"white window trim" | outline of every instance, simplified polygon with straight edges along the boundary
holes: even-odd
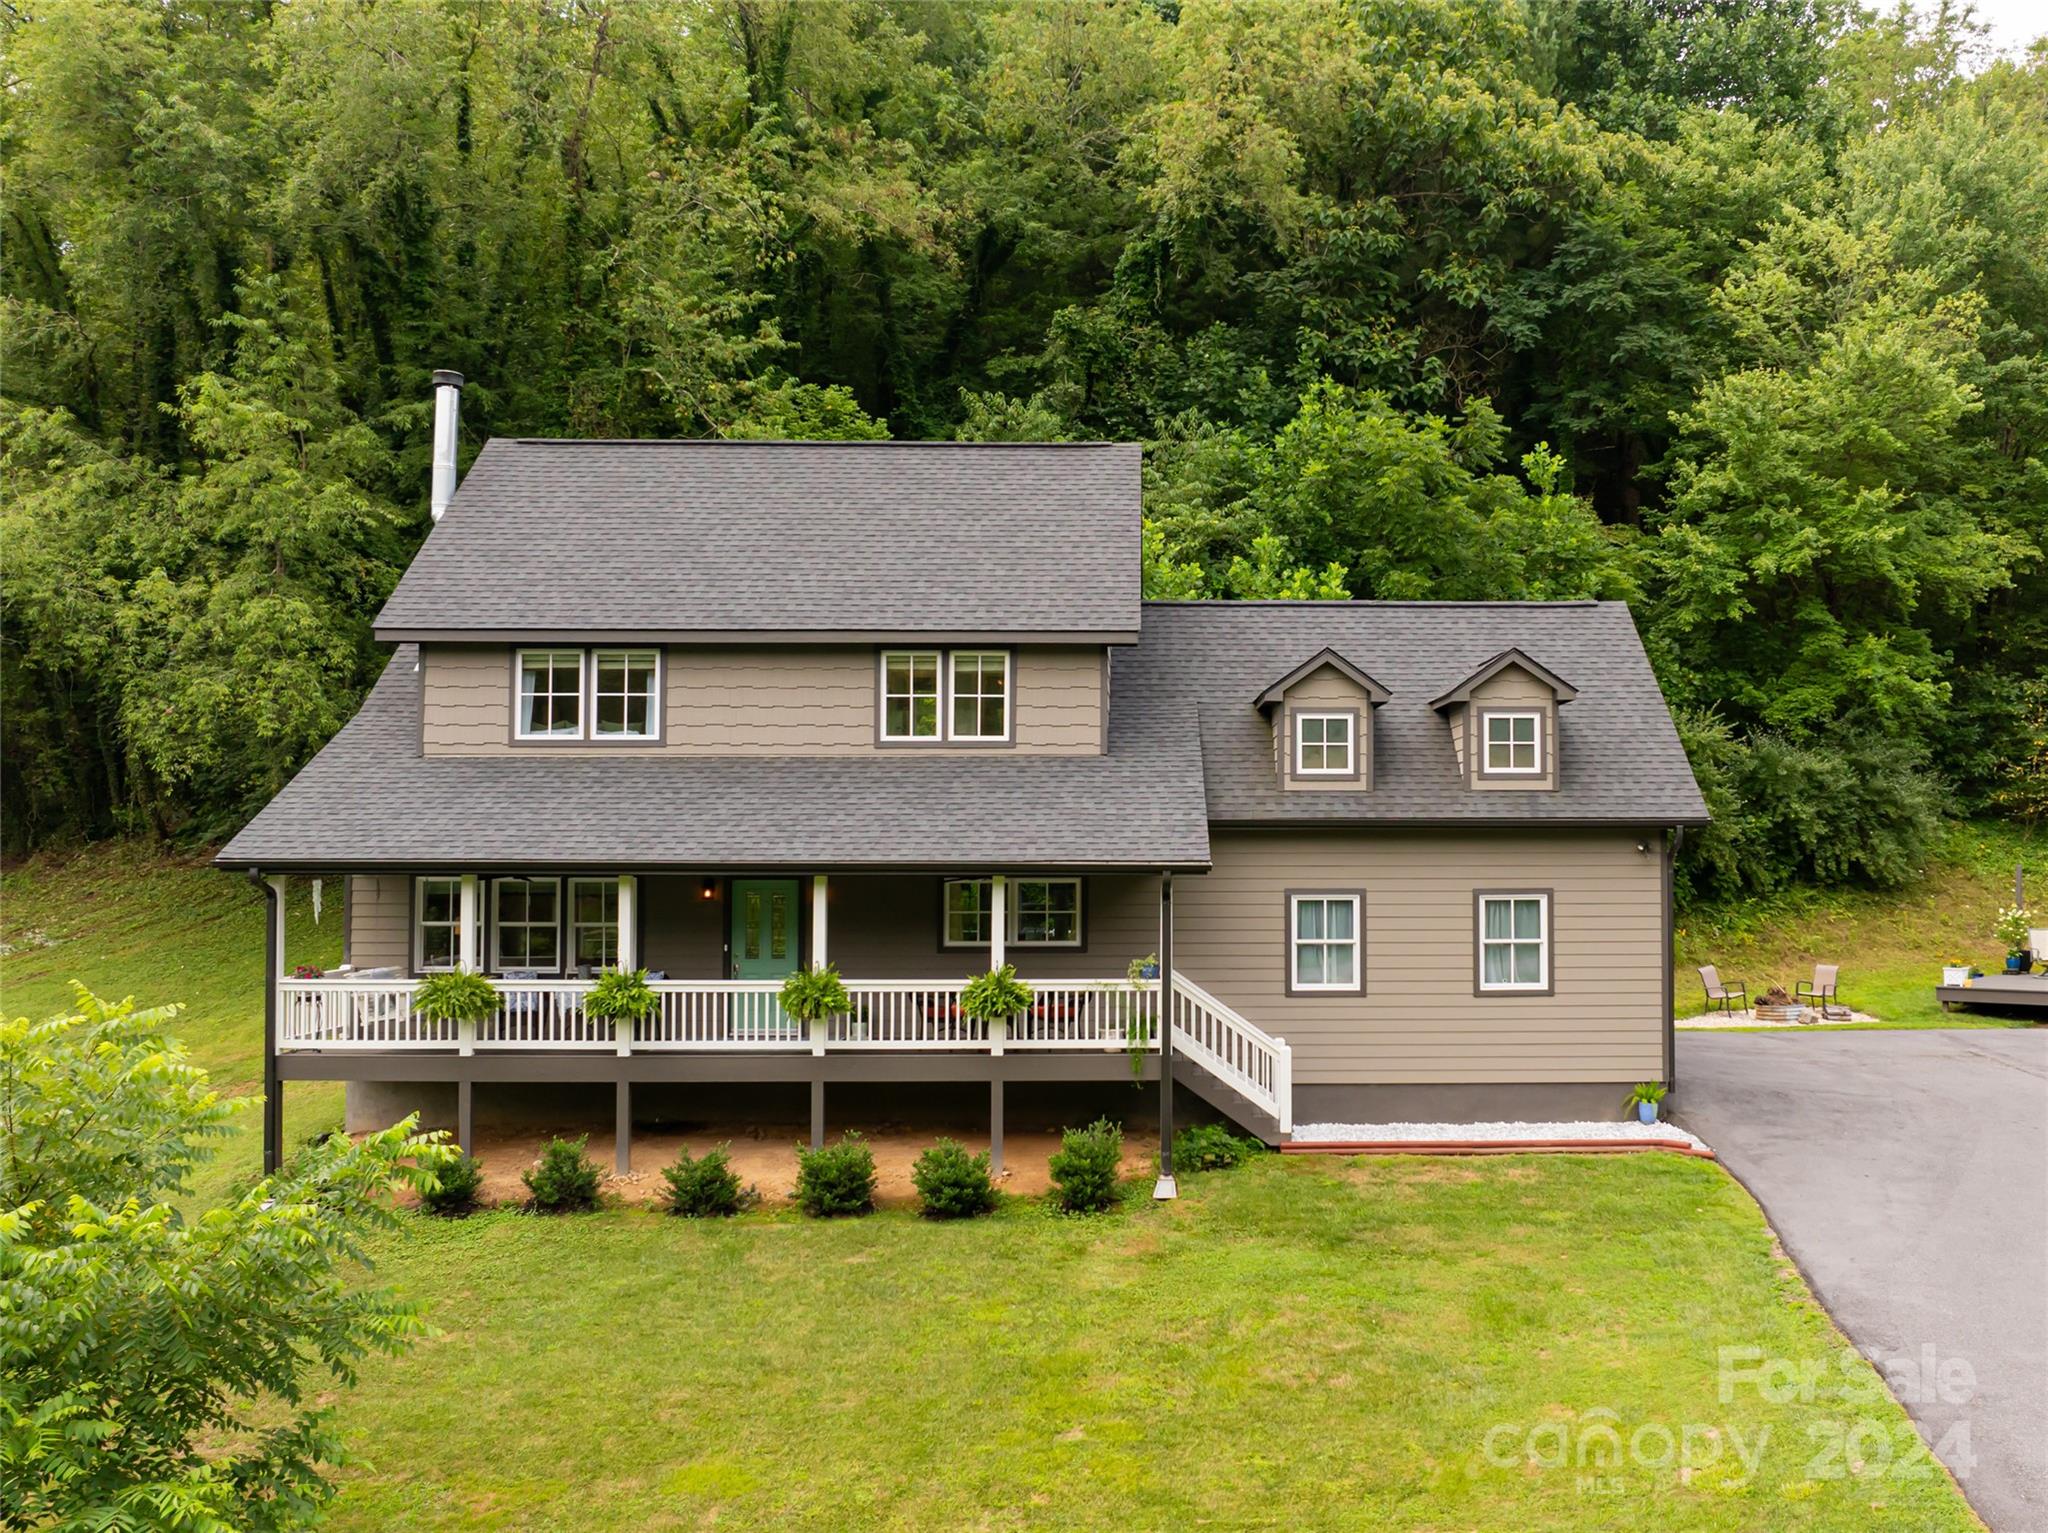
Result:
[[[1288,894],[1287,989],[1296,994],[1335,993],[1357,993],[1363,990],[1363,902],[1359,894],[1340,891],[1323,892],[1306,891]],[[1306,982],[1299,979],[1298,948],[1304,940],[1326,948],[1347,945],[1353,948],[1353,976],[1349,982]],[[1305,901],[1344,902],[1353,906],[1352,935],[1349,939],[1303,938],[1299,935],[1298,907]]]
[[[1298,777],[1338,777],[1349,778],[1357,775],[1357,715],[1347,711],[1294,712],[1294,775]],[[1346,730],[1346,757],[1343,766],[1311,768],[1302,765],[1303,737],[1302,726],[1310,720],[1343,722]],[[1328,751],[1327,737],[1323,744]]]
[[[665,684],[663,651],[659,647],[637,646],[605,646],[588,650],[586,669],[588,680],[588,711],[578,716],[585,719],[587,738],[599,742],[649,742],[662,740],[662,701]],[[653,661],[647,732],[641,733],[621,732],[609,733],[600,731],[598,717],[598,677],[602,660],[604,656],[651,657]]]
[[[1544,770],[1544,716],[1542,710],[1488,710],[1481,712],[1481,770],[1486,776],[1518,775],[1541,776]],[[1492,765],[1490,727],[1493,720],[1514,720],[1527,718],[1533,722],[1534,764],[1527,767]],[[1514,741],[1501,742],[1507,746],[1511,762]]]
[[[600,967],[616,967],[618,956],[623,947],[622,902],[618,901],[616,892],[619,881],[617,877],[586,876],[567,878],[563,910],[567,941],[561,955],[565,972],[577,966],[578,937],[581,930],[609,926],[614,929],[613,956],[609,964],[600,963]],[[609,885],[615,890],[614,919],[610,921],[584,922],[576,919],[576,892],[580,885]]]
[[[1015,694],[1012,655],[1010,650],[965,648],[946,651],[944,659],[944,679],[941,724],[946,738],[969,743],[1006,743],[1011,740],[1014,727]],[[959,733],[952,729],[957,688],[957,666],[962,656],[999,656],[1002,662],[1004,730],[998,734]]]
[[[514,648],[511,681],[513,739],[524,742],[561,742],[585,739],[591,724],[589,661],[588,651],[572,646],[533,645]],[[527,655],[576,655],[578,729],[575,733],[553,732],[528,732],[522,728],[522,709],[524,661]]]
[[[948,698],[948,662],[946,650],[931,648],[896,648],[883,650],[878,654],[877,691],[877,738],[884,742],[928,745],[942,743],[946,737]],[[890,693],[888,689],[888,667],[893,658],[915,658],[930,656],[934,662],[936,733],[929,735],[890,733],[887,728]],[[915,707],[911,711],[911,721],[914,727]],[[918,694],[913,691],[909,696],[914,700]]]
[[[1077,950],[1085,947],[1086,927],[1086,882],[1080,876],[1047,878],[1009,879],[1005,907],[1004,947],[1031,950]],[[1017,935],[1020,903],[1019,883],[1071,884],[1075,886],[1075,938],[1070,941],[1021,940]],[[987,939],[955,940],[950,933],[948,892],[952,886],[964,884],[988,885],[989,878],[951,878],[942,880],[940,908],[940,946],[946,950],[985,950],[988,946]]]
[[[562,879],[513,874],[491,880],[489,933],[492,970],[501,974],[507,967],[502,951],[502,923],[500,909],[501,886],[506,882],[517,881],[531,885],[552,885],[555,893],[556,962],[549,966],[522,960],[508,967],[533,970],[539,974],[562,974],[566,956],[563,950],[563,928]],[[518,923],[523,927],[541,926],[545,923]]]
[[[411,912],[411,952],[413,972],[417,974],[452,972],[459,967],[461,951],[461,877],[457,875],[418,875],[414,878]],[[430,881],[454,884],[453,918],[447,923],[436,922],[430,924],[450,926],[455,938],[454,961],[446,965],[427,966],[424,962],[424,930],[427,923],[423,920],[424,900],[424,885]],[[480,900],[476,918],[480,935],[484,921]]]
[[[1539,891],[1489,893],[1479,895],[1477,904],[1478,988],[1484,993],[1524,993],[1547,992],[1551,987],[1551,896]],[[1531,900],[1538,903],[1541,921],[1537,942],[1539,957],[1539,978],[1534,982],[1488,982],[1485,977],[1485,953],[1490,941],[1495,946],[1525,945],[1532,939],[1514,938],[1489,939],[1486,935],[1486,906],[1493,903],[1513,903]]]

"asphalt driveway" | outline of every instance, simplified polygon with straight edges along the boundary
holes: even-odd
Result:
[[[1984,1030],[1810,1033],[1679,1033],[1673,1120],[1702,1136],[1757,1197],[1786,1246],[1844,1332],[1887,1373],[1927,1441],[1953,1469],[1973,1505],[1997,1533],[2048,1533],[2048,1028]]]

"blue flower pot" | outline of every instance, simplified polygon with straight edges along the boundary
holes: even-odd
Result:
[[[1638,1102],[1637,1107],[1639,1121],[1644,1124],[1653,1124],[1658,1121],[1658,1104],[1650,1102]]]
[[[1159,978],[1160,970],[1160,965],[1155,962],[1141,966],[1140,972],[1142,979],[1153,980]]]

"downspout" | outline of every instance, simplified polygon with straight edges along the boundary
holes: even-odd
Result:
[[[1676,855],[1682,846],[1685,827],[1676,825],[1665,838],[1661,872],[1663,915],[1664,1070],[1664,1080],[1667,1090],[1675,1088],[1675,971],[1674,868]]]
[[[278,886],[251,866],[246,878],[265,895],[265,993],[263,1063],[263,1175],[273,1175],[281,1168],[282,1110],[277,1044],[279,987],[282,967],[281,912]]]

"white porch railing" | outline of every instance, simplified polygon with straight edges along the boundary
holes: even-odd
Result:
[[[615,1024],[588,1016],[581,1006],[592,982],[576,980],[498,980],[501,1010],[472,1029],[421,1018],[412,1009],[415,980],[334,978],[281,980],[278,1047],[284,1051],[446,1049],[462,1051],[599,1050],[621,1052],[769,1052],[904,1050],[1123,1050],[1136,1042],[1149,1053],[1159,1046],[1159,983],[1116,980],[1031,980],[1035,1002],[1023,1014],[994,1027],[967,1017],[959,1005],[965,980],[848,980],[851,1010],[813,1031],[782,1012],[777,981],[654,981],[659,1008],[622,1039]],[[1174,1046],[1291,1131],[1291,1052],[1284,1041],[1269,1035],[1183,975],[1175,975]]]
[[[1275,1117],[1281,1133],[1292,1131],[1291,1050],[1284,1040],[1268,1034],[1176,971],[1173,1000],[1174,1047],[1250,1101]]]

